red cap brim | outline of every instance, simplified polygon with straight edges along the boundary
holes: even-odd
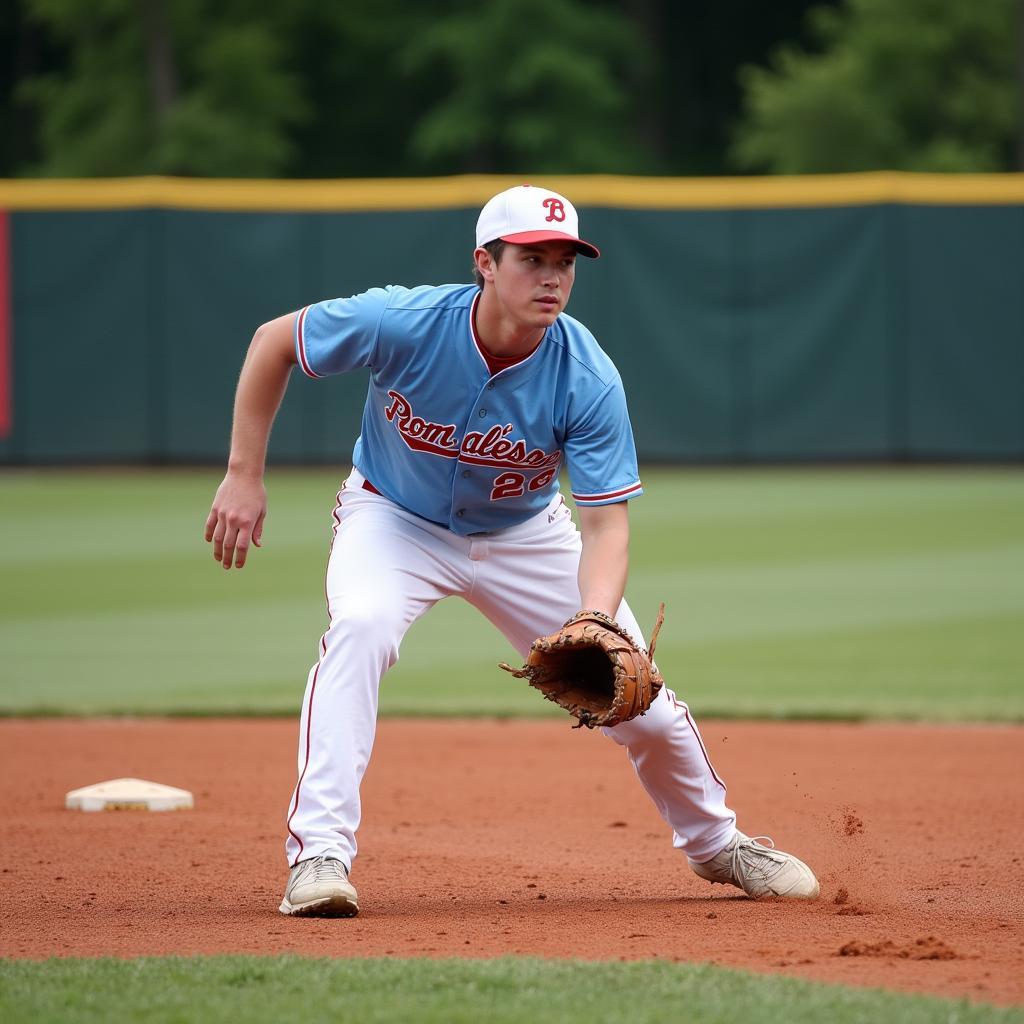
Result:
[[[502,240],[514,244],[528,244],[545,241],[558,240],[572,242],[578,253],[584,256],[595,259],[600,257],[600,250],[590,243],[563,232],[542,230],[538,231],[524,232],[501,236]]]

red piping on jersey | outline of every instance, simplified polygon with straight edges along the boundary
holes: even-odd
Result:
[[[305,349],[304,327],[304,323],[309,306],[302,309],[298,315],[296,331],[297,331],[297,351],[301,367],[304,373],[308,376],[315,378],[320,376],[313,371],[308,361]]]
[[[326,652],[326,632],[320,639],[321,651],[310,687],[308,705],[306,713],[307,718],[305,739],[306,751],[304,763],[295,788],[292,807],[286,823],[287,830],[298,845],[299,849],[293,863],[289,866],[293,867],[300,861],[304,846],[302,839],[292,830],[291,823],[298,808],[301,787],[310,760],[310,741],[313,705],[319,670]],[[340,523],[340,512],[342,501],[343,488],[337,494],[335,509],[332,514],[335,524],[332,531],[332,548]],[[329,595],[327,588],[327,570],[325,570],[325,580],[324,587],[329,619],[330,615]],[[328,571],[330,559],[328,557]]]
[[[5,210],[0,210],[0,438],[8,438],[13,428],[13,371],[11,317],[11,274],[9,213]]]
[[[605,500],[625,495],[641,489],[643,484],[639,481],[635,484],[621,490],[602,494],[590,495],[583,495],[572,492],[573,499],[577,501],[592,501]]]
[[[498,356],[489,352],[480,340],[476,326],[476,313],[482,292],[478,292],[473,300],[470,311],[470,319],[471,335],[476,346],[478,353],[484,362],[490,375],[495,376],[504,370],[525,361],[535,354],[544,338],[544,334],[533,349],[521,356]]]
[[[475,295],[471,305],[469,320],[470,322],[470,333],[478,354],[490,373],[490,367],[483,347],[479,339],[476,328],[476,313],[482,291]]]

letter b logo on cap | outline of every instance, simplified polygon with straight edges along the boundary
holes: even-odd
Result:
[[[544,221],[550,222],[554,221],[561,222],[565,221],[566,217],[563,203],[560,199],[553,197],[548,197],[543,200],[543,205],[549,212]]]

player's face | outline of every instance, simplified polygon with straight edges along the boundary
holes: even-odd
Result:
[[[491,262],[492,275],[488,281],[506,316],[529,328],[547,328],[566,307],[574,283],[576,252],[571,244],[558,241],[547,241],[528,245],[508,244],[498,265]]]

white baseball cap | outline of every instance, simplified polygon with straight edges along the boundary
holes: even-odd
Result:
[[[573,242],[578,253],[591,258],[600,257],[598,247],[579,238],[577,211],[569,201],[558,193],[526,184],[511,188],[491,198],[482,209],[477,222],[476,239],[478,248],[498,239],[513,243],[524,244],[552,240],[568,240]]]

